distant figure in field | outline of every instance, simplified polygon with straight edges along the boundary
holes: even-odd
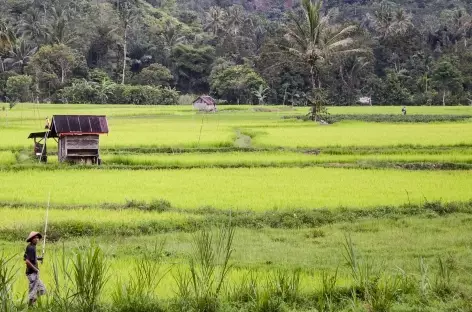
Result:
[[[50,121],[48,117],[46,117],[46,120],[45,129],[49,129],[50,127]]]
[[[406,115],[407,111],[405,106],[403,106],[402,110],[402,114],[405,115]]]

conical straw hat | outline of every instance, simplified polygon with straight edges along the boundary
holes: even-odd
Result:
[[[42,236],[39,232],[33,232],[35,231],[31,232],[26,240],[26,242],[30,242],[30,240],[36,236],[40,236],[39,237],[41,240]]]

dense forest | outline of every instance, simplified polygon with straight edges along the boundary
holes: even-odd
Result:
[[[370,97],[374,105],[390,104],[407,105],[435,105],[472,104],[472,3],[468,0],[326,0],[322,3],[312,0],[158,0],[0,0],[0,96],[5,101],[31,101],[65,103],[102,103],[173,104],[190,100],[195,95],[210,94],[223,103],[261,103],[303,105],[317,103],[336,105],[354,105],[363,97]]]

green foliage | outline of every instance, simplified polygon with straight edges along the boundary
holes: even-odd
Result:
[[[439,298],[443,299],[447,299],[450,295],[454,293],[454,289],[452,279],[452,273],[453,267],[451,259],[444,260],[444,259],[438,256],[438,269],[432,288],[435,293]]]
[[[173,77],[169,69],[159,64],[151,64],[150,66],[145,68],[140,72],[132,77],[130,83],[134,85],[139,85],[160,86],[168,86],[172,83]]]
[[[18,75],[18,74],[12,71],[6,71],[4,72],[0,72],[0,94],[6,94],[6,88],[8,79],[11,77]]]
[[[432,78],[434,86],[440,93],[442,97],[442,104],[445,105],[446,103],[446,92],[456,92],[462,91],[462,79],[461,74],[457,67],[449,60],[446,59],[439,62],[434,69]]]
[[[189,260],[189,273],[178,272],[174,277],[178,286],[178,293],[184,305],[191,308],[193,311],[216,312],[220,306],[220,294],[227,286],[228,275],[232,267],[230,261],[233,250],[232,246],[235,232],[235,230],[231,225],[220,228],[216,235],[209,229],[202,229],[194,235],[193,244],[193,250]]]
[[[64,244],[61,251],[53,256],[48,257],[48,259],[51,263],[52,267],[53,285],[49,293],[49,300],[48,304],[56,310],[61,311],[71,311],[76,305],[74,293],[71,259],[67,256]]]
[[[85,80],[79,80],[74,82],[69,86],[65,87],[59,91],[56,95],[59,102],[68,103],[88,104],[95,103],[102,103],[98,102],[99,98],[99,88],[98,84],[89,82]]]
[[[350,236],[346,236],[344,246],[345,253],[344,256],[351,269],[351,273],[355,284],[354,288],[360,293],[363,299],[367,302],[369,307],[374,311],[385,312],[389,311],[396,300],[402,289],[399,288],[401,278],[395,275],[391,276],[384,274],[384,268],[375,263],[371,260],[367,260],[360,257],[355,249]]]
[[[15,299],[14,299],[12,286],[15,279],[16,271],[12,263],[13,257],[7,257],[2,253],[0,256],[0,308],[2,312],[12,312],[16,311]]]
[[[163,279],[168,273],[170,269],[165,266],[162,262],[162,253],[164,245],[155,245],[155,249],[149,253],[144,254],[142,258],[139,258],[134,261],[134,266],[127,283],[124,283],[120,280],[118,281],[112,296],[114,306],[117,311],[130,312],[134,311],[151,312],[166,311],[160,307],[161,304],[157,295],[157,288]]]
[[[246,0],[236,4],[227,0],[209,0],[204,2],[151,0],[147,1],[126,0],[100,1],[51,1],[27,3],[21,0],[5,1],[0,24],[0,75],[6,72],[31,75],[34,80],[34,91],[40,101],[49,101],[59,89],[70,84],[73,79],[88,79],[90,69],[107,72],[115,83],[161,86],[175,85],[179,92],[199,94],[210,92],[211,71],[219,66],[215,59],[224,58],[234,65],[248,66],[261,76],[270,88],[264,98],[261,93],[251,94],[259,86],[239,97],[276,104],[304,105],[315,89],[325,89],[328,102],[338,105],[356,104],[360,97],[370,96],[375,104],[385,105],[410,104],[470,103],[472,91],[472,74],[470,50],[472,21],[470,4],[464,0],[458,0],[453,9],[438,1],[400,1],[395,2],[346,1],[342,3],[331,0],[292,4],[275,1],[250,3]],[[155,68],[154,64],[162,64],[171,71],[173,79],[163,67]],[[102,79],[93,76],[92,81],[102,83]],[[0,93],[5,91],[0,78]]]
[[[407,105],[411,103],[411,96],[409,93],[408,89],[406,89],[400,79],[398,74],[392,71],[387,73],[385,84],[383,87],[382,94],[378,94],[378,101],[382,103],[394,103],[398,105]]]
[[[90,71],[89,74],[90,81],[97,83],[109,82],[111,80],[108,74],[104,71],[100,69],[94,69]]]
[[[336,269],[335,273],[331,275],[328,271],[323,271],[321,276],[322,286],[321,292],[318,297],[316,304],[319,311],[334,311],[335,305],[336,299],[337,301],[336,294],[336,285],[338,277],[338,269]]]
[[[55,89],[69,81],[72,71],[79,66],[80,59],[76,54],[76,52],[68,46],[63,44],[56,44],[54,45],[48,45],[41,47],[37,53],[32,57],[30,63],[27,67],[27,72],[33,76],[41,89],[50,91]]]
[[[264,104],[265,99],[267,95],[266,96],[266,92],[270,89],[268,88],[264,88],[264,86],[265,85],[261,84],[258,89],[254,90],[253,93],[256,97],[258,99],[258,103],[259,105]]]
[[[208,90],[208,78],[214,58],[215,51],[213,47],[207,45],[205,46],[195,46],[182,44],[178,44],[172,51],[171,59],[174,63],[175,73],[175,78],[180,91],[194,93],[202,93],[206,90]]]
[[[75,254],[75,257],[72,261],[72,279],[74,290],[74,298],[82,311],[95,311],[99,310],[100,297],[101,297],[104,287],[109,277],[109,266],[102,250],[97,246],[92,246],[84,251],[80,251]]]
[[[6,93],[9,98],[17,101],[24,102],[31,101],[32,97],[31,98],[31,94],[32,81],[33,83],[32,77],[25,75],[19,75],[8,78],[6,85]]]
[[[252,103],[254,95],[252,90],[259,89],[262,85],[263,91],[266,84],[262,77],[251,68],[244,65],[237,65],[224,68],[221,70],[212,72],[211,81],[210,83],[212,92],[221,98],[233,103]]]
[[[85,80],[74,82],[69,86],[63,88],[57,95],[58,101],[65,102],[89,104],[102,103],[125,104],[148,105],[169,105],[176,104],[178,100],[178,93],[173,89],[156,86],[143,86],[121,85],[109,82],[105,79],[100,83],[85,81]]]
[[[169,105],[176,104],[178,100],[178,93],[174,90],[169,88],[165,88],[148,86],[124,86],[124,88],[118,88],[118,90],[115,94],[115,96],[121,92],[122,101],[120,101],[115,97],[115,103],[131,104],[144,105]]]

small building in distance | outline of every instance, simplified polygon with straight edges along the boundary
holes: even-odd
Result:
[[[197,98],[193,103],[194,108],[199,110],[200,111],[211,112],[216,111],[216,101],[210,96],[206,95],[202,95]]]
[[[372,106],[372,101],[371,97],[361,97],[360,99],[359,97],[358,103],[360,103],[362,105],[367,105]]]
[[[75,163],[96,164],[100,164],[99,141],[99,135],[104,134],[108,134],[108,124],[106,116],[82,115],[54,115],[49,130],[43,132],[31,133],[28,138],[33,138],[35,142],[35,155],[43,162],[47,162],[46,151],[46,143],[48,138],[54,138],[58,144],[58,159],[60,163],[66,161]]]

